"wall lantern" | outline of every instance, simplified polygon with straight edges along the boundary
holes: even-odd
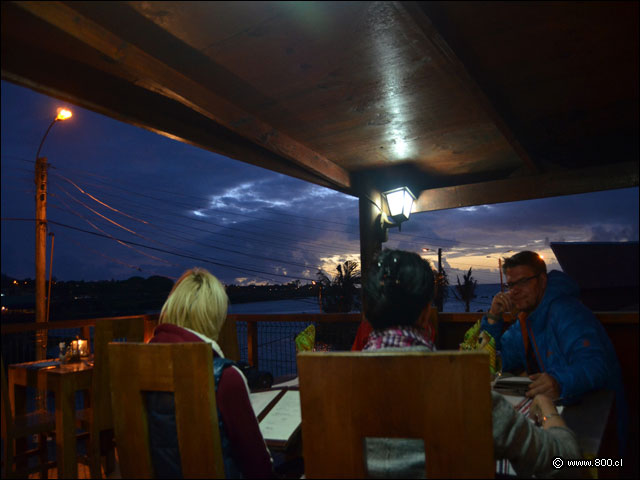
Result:
[[[381,225],[384,230],[397,226],[401,231],[401,224],[409,218],[413,204],[416,198],[408,187],[401,187],[382,193],[382,197],[387,204],[389,215],[387,216],[383,211],[381,215]],[[389,221],[390,217],[393,221]]]

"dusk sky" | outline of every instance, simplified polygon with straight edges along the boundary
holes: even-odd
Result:
[[[305,283],[315,278],[318,267],[333,275],[337,261],[359,260],[358,199],[194,147],[2,81],[1,190],[2,229],[1,238],[2,273],[18,278],[34,278],[34,168],[37,148],[58,107],[69,106],[74,117],[53,127],[40,153],[50,161],[48,206],[49,232],[55,233],[53,276],[60,280],[118,280],[136,276],[162,275],[175,279],[192,266],[205,267],[227,284],[284,283],[298,279]],[[436,264],[438,247],[443,248],[443,260],[451,283],[471,266],[478,283],[499,283],[498,258],[526,248],[543,254],[549,269],[559,268],[548,243],[558,241],[638,241],[638,187],[587,194],[413,214],[400,232],[392,229],[385,247],[416,251]],[[51,247],[47,244],[47,273]],[[137,244],[120,244],[116,239]]]

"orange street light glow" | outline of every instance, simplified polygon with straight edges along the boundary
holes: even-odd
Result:
[[[65,108],[58,108],[57,111],[57,115],[56,120],[65,120],[71,117],[73,113],[69,110]]]

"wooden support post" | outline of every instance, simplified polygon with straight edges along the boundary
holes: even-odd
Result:
[[[443,311],[444,288],[449,288],[444,285],[443,277],[442,260],[442,248],[438,248],[438,294],[436,300],[436,305],[438,313]]]
[[[382,199],[379,191],[372,189],[367,189],[359,198],[359,220],[360,232],[361,272],[363,283],[367,276],[370,264],[375,255],[381,251],[384,233],[380,226],[380,219]],[[364,305],[364,288],[363,291],[363,303]]]
[[[91,326],[90,325],[86,325],[81,328],[81,331],[82,339],[87,340],[87,344],[90,348],[90,330]]]
[[[258,341],[257,326],[257,322],[253,321],[247,321],[247,338],[248,358],[248,362],[250,366],[258,367]]]

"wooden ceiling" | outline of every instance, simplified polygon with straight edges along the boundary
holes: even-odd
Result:
[[[131,2],[2,2],[2,78],[200,147],[357,196],[372,189],[382,191],[405,183],[420,194],[417,211],[562,195],[638,185],[638,2],[593,2]]]

